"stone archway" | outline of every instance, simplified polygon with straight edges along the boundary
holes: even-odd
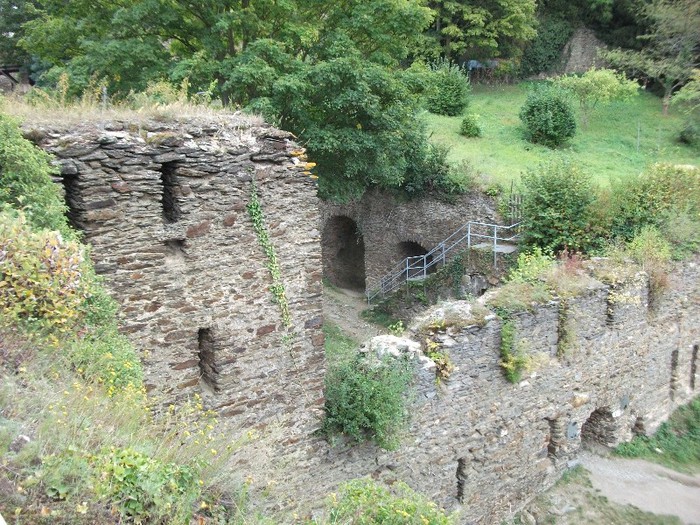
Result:
[[[617,436],[617,422],[608,407],[602,407],[593,411],[581,428],[581,442],[583,446],[589,447],[598,445],[608,448],[616,446],[618,441]]]
[[[416,241],[404,241],[399,243],[398,244],[396,250],[399,255],[398,259],[404,259],[408,257],[424,256],[429,251]],[[435,272],[438,268],[435,266],[431,266],[427,272],[429,274]],[[428,265],[432,260],[432,256],[428,256],[427,261]]]
[[[332,284],[339,287],[364,292],[365,290],[365,248],[363,236],[355,221],[345,216],[332,216],[326,223],[324,227],[321,240],[324,277]]]

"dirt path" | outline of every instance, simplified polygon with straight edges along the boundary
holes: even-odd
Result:
[[[591,452],[582,452],[578,459],[580,466],[565,473],[561,480],[531,503],[514,523],[536,525],[700,525],[700,475],[689,476],[643,460],[633,460],[611,457],[602,457]]]
[[[642,510],[656,514],[677,516],[686,524],[700,524],[700,475],[691,476],[680,473],[656,464],[641,460],[633,460],[618,458],[605,458],[585,452],[581,457],[582,464],[589,472],[593,488],[598,490],[611,501],[624,505],[632,505]]]
[[[323,308],[325,319],[336,325],[346,334],[361,343],[373,337],[387,332],[381,328],[364,320],[360,316],[361,312],[368,307],[364,293],[335,287],[324,286]]]

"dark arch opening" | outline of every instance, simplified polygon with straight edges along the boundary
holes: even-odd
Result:
[[[333,216],[325,224],[322,236],[322,251],[324,271],[324,275],[331,284],[343,288],[365,292],[365,247],[363,237],[355,221],[345,216]]]
[[[428,250],[418,243],[413,241],[405,241],[398,244],[397,249],[400,259],[404,259],[410,257],[415,257],[422,256],[428,253]],[[422,272],[421,270],[411,271],[410,277],[419,277]],[[427,274],[431,274],[437,270],[437,265],[427,268]],[[426,261],[426,265],[432,263],[432,256],[428,256]],[[422,264],[416,260],[416,262],[411,264],[422,268]]]
[[[615,446],[617,425],[613,416],[608,408],[597,408],[589,417],[583,425],[581,429],[581,441],[583,446],[590,446],[601,445],[607,448]]]

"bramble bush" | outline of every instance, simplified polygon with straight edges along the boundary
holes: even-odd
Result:
[[[89,262],[85,258],[82,247],[76,241],[65,241],[59,232],[46,230],[34,232],[22,212],[0,211],[0,259],[2,266],[0,285],[0,307],[5,315],[15,321],[36,324],[58,332],[69,332],[80,321],[82,304],[89,295],[90,283],[87,278]]]
[[[530,92],[519,114],[521,120],[525,126],[525,134],[528,141],[554,148],[561,145],[574,136],[576,131],[576,121],[574,111],[571,104],[562,90],[549,86],[542,86]]]
[[[527,245],[539,247],[546,251],[556,253],[566,248],[576,251],[585,251],[593,246],[595,240],[594,207],[596,200],[596,193],[591,177],[577,166],[565,159],[557,158],[525,173],[522,178],[523,190],[523,221],[524,241]]]
[[[658,163],[651,166],[637,177],[627,178],[613,183],[611,205],[612,235],[627,240],[632,239],[643,226],[652,225],[663,229],[674,226],[670,218],[679,214],[684,215],[688,221],[697,224],[700,212],[700,169],[693,166],[662,164]]]
[[[406,424],[408,417],[407,406],[407,394],[412,375],[409,365],[405,360],[389,357],[377,358],[358,355],[342,359],[329,365],[325,381],[325,395],[326,399],[324,429],[329,434],[339,432],[347,435],[358,441],[372,440],[381,448],[394,449],[398,445],[399,433]]]

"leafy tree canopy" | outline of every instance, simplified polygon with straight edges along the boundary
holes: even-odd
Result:
[[[535,0],[430,0],[429,5],[436,11],[435,20],[428,34],[431,38],[425,53],[432,56],[441,55],[448,58],[457,59],[463,55],[469,55],[468,58],[490,58],[500,56],[516,56],[520,54],[523,44],[536,36]]]
[[[663,104],[664,114],[667,111],[673,92],[683,85],[691,78],[693,69],[700,66],[700,3],[695,0],[653,0],[640,8],[639,17],[647,21],[649,28],[648,32],[638,38],[644,42],[644,47],[640,51],[617,49],[604,53],[604,58],[610,62],[629,71],[636,76],[649,78],[659,83],[664,89]]]
[[[399,70],[400,66],[419,45],[434,13],[420,0],[206,0],[198,3],[185,0],[119,0],[115,2],[39,0],[38,16],[24,25],[23,47],[53,66],[43,77],[48,83],[67,71],[76,95],[97,81],[107,84],[112,95],[125,97],[130,90],[141,91],[153,82],[164,78],[177,83],[188,77],[192,92],[214,90],[224,104],[253,108],[299,136],[316,162],[321,196],[343,198],[360,194],[367,186],[401,187],[416,165],[427,166],[429,151],[425,129],[417,115],[419,104],[413,93],[426,88],[412,84]]]
[[[560,87],[573,93],[574,97],[579,101],[583,126],[587,126],[589,114],[598,104],[607,104],[614,101],[624,101],[638,94],[638,84],[634,81],[628,80],[624,75],[609,69],[598,69],[594,67],[582,75],[570,75],[558,77],[553,82]]]

